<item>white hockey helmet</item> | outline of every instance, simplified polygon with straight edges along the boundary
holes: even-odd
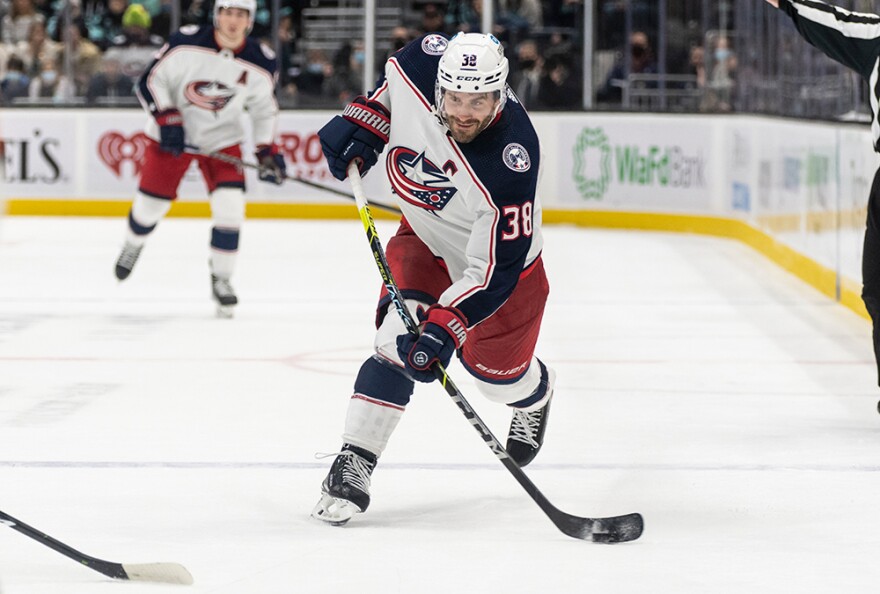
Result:
[[[446,123],[443,108],[443,94],[446,90],[471,93],[498,92],[498,104],[495,114],[501,111],[506,101],[506,83],[510,64],[505,56],[503,47],[497,38],[490,34],[472,33],[457,33],[450,41],[439,62],[435,92],[435,104],[442,120]]]
[[[248,11],[249,17],[248,33],[252,30],[256,14],[257,4],[257,0],[215,0],[213,12],[213,18],[214,26],[217,27],[217,17],[221,9],[226,8],[236,8]]]

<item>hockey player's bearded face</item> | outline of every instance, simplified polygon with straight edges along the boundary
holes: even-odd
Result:
[[[236,49],[244,40],[248,32],[249,20],[249,15],[248,11],[240,8],[222,8],[218,11],[216,22],[217,32],[222,44],[230,49]]]
[[[498,100],[495,93],[468,93],[445,90],[443,100],[443,109],[450,132],[454,140],[460,143],[469,143],[490,124],[496,113],[496,107]]]

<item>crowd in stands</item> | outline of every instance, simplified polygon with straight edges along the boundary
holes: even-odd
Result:
[[[171,33],[171,2],[180,1],[179,24],[209,24],[212,12],[211,0],[0,0],[0,105],[47,102],[101,104],[134,104],[134,82]],[[577,110],[582,106],[581,31],[583,0],[496,0],[495,24],[491,32],[504,43],[511,66],[509,84],[528,109]],[[259,0],[253,34],[280,49],[279,98],[283,107],[339,107],[363,91],[365,52],[361,41],[344,42],[334,52],[301,44],[304,35],[301,14],[308,0],[282,0],[276,46],[272,33],[272,20],[267,0]],[[481,0],[411,0],[389,40],[382,40],[387,53],[377,57],[376,72],[380,72],[386,57],[410,41],[427,32],[481,31]],[[708,69],[702,43],[691,43],[690,54],[679,61],[693,77],[693,85],[715,90],[700,108],[719,110],[729,109],[736,65],[727,39],[718,38],[713,51],[724,59],[714,59]],[[657,68],[648,34],[637,30],[629,42],[630,64],[619,59],[597,91],[598,101],[614,105],[621,102],[621,87],[626,84],[626,65],[631,73],[656,73]],[[602,0],[600,11],[621,4],[615,0]],[[600,43],[618,42],[600,29]]]
[[[504,43],[511,68],[509,83],[529,109],[580,109],[582,91],[580,59],[580,42],[583,0],[498,0],[492,33]],[[362,91],[365,58],[362,44],[355,42],[344,45],[335,53],[317,49],[307,50],[301,64],[295,65],[282,75],[282,101],[290,105],[307,106],[326,105],[329,101],[336,105],[344,105]],[[449,0],[445,2],[415,0],[411,10],[391,32],[388,52],[377,59],[376,72],[381,72],[386,58],[412,40],[428,32],[481,32],[481,0]]]
[[[98,0],[67,4],[57,0],[0,0],[0,102],[9,104],[20,98],[66,103],[77,96],[92,104],[100,98],[133,98],[133,82],[149,63],[168,35],[169,19],[163,18],[162,5],[157,2],[149,9],[146,4],[132,3],[127,0]],[[67,5],[71,12],[65,15]]]

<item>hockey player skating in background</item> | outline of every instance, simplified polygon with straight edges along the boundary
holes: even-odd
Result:
[[[386,171],[404,217],[396,234],[387,244],[387,260],[409,308],[423,322],[418,340],[408,333],[384,290],[379,301],[374,355],[364,362],[356,378],[345,421],[342,447],[322,485],[322,496],[311,515],[333,524],[343,524],[370,505],[370,477],[414,390],[414,381],[431,382],[436,378],[431,370],[436,361],[446,367],[455,351],[485,397],[514,409],[506,446],[509,454],[521,467],[529,463],[542,447],[555,378],[554,372],[533,355],[549,289],[542,261],[541,208],[536,196],[540,159],[539,140],[526,112],[507,86],[508,62],[497,39],[484,34],[459,34],[451,40],[436,33],[417,39],[389,58],[377,88],[367,97],[358,97],[318,132],[331,173],[342,181],[350,162],[357,159],[363,176],[386,149]]]
[[[214,6],[214,26],[186,26],[172,36],[140,78],[137,85],[138,98],[151,116],[145,129],[150,140],[141,165],[139,186],[129,214],[126,238],[115,268],[116,277],[122,281],[129,276],[149,235],[171,207],[181,181],[192,160],[197,161],[210,194],[212,221],[210,267],[212,292],[221,315],[228,316],[238,300],[230,283],[236,260],[241,226],[245,215],[245,180],[241,168],[203,155],[216,151],[240,159],[243,134],[242,118],[246,110],[251,118],[261,180],[281,184],[287,167],[274,142],[278,108],[274,96],[277,73],[277,59],[271,50],[248,36],[254,21],[257,0],[218,0]],[[184,151],[193,146],[202,154],[194,155]]]
[[[875,151],[880,152],[880,88],[877,83],[880,70],[880,15],[853,12],[816,0],[766,0],[769,4],[782,10],[793,20],[797,29],[806,40],[833,59],[857,72],[869,82],[873,114],[872,134]],[[873,346],[878,368],[878,380],[880,380],[880,169],[877,170],[868,198],[867,220],[862,259],[862,298],[873,323]]]

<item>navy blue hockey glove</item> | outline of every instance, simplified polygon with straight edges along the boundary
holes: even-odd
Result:
[[[390,112],[380,103],[360,96],[347,106],[341,116],[334,116],[318,133],[324,154],[331,172],[336,179],[343,180],[347,177],[347,168],[352,160],[358,159],[361,177],[374,165],[388,140],[390,132]]]
[[[403,361],[407,372],[415,381],[430,382],[436,379],[431,367],[438,361],[445,369],[449,363],[453,353],[462,346],[467,336],[466,324],[461,313],[454,309],[435,305],[428,308],[426,316],[419,311],[420,320],[424,316],[424,322],[421,335],[417,338],[410,333],[396,337],[398,353]]]
[[[155,114],[155,119],[160,128],[160,149],[177,156],[184,152],[185,147],[183,121],[181,113],[175,109],[169,109]]]
[[[260,166],[258,176],[259,180],[279,185],[283,184],[286,174],[286,164],[276,145],[257,145],[256,157]]]

